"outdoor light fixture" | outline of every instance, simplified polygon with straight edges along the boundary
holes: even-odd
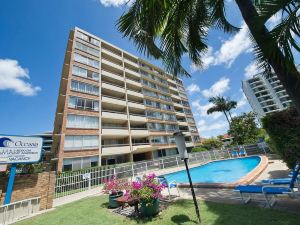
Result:
[[[186,148],[184,134],[183,136],[182,132],[178,132],[174,133],[174,136],[177,148],[180,156],[184,161],[189,181],[193,199],[195,207],[195,209],[199,222],[200,224],[201,222],[201,221],[199,209],[196,198],[192,182],[189,170],[188,163],[188,154]]]

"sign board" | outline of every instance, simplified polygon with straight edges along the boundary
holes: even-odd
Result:
[[[91,178],[91,174],[89,173],[84,173],[86,174],[82,174],[82,179],[87,180]]]
[[[40,137],[13,136],[6,135],[0,135],[0,164],[14,164],[31,163],[35,163],[40,161],[42,152],[43,139]]]

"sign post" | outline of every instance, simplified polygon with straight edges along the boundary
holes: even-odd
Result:
[[[16,164],[12,164],[10,170],[9,180],[7,186],[6,194],[5,196],[4,205],[7,204],[9,204],[11,200],[11,197],[13,189],[14,180],[16,172]]]
[[[30,164],[38,162],[41,160],[42,147],[43,143],[43,139],[40,137],[36,137],[18,136],[0,135],[0,164],[11,164],[10,171],[9,180],[7,185],[7,189],[5,197],[4,204],[10,204],[11,199],[16,171],[16,164]]]

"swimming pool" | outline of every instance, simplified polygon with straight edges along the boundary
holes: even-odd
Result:
[[[257,156],[252,156],[250,157],[240,158],[224,160],[215,161],[196,167],[190,169],[190,171],[193,183],[234,183],[244,177],[253,170],[259,165],[261,161],[261,157]],[[164,175],[169,182],[174,181],[178,183],[188,183],[188,178],[185,170],[180,171]]]

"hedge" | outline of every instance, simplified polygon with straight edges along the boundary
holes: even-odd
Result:
[[[195,147],[193,148],[192,148],[191,152],[198,152],[207,151],[209,150],[203,147]]]
[[[290,108],[279,112],[275,112],[266,116],[262,120],[263,126],[269,135],[270,139],[271,145],[274,149],[273,149],[287,164],[289,168],[293,168],[297,160],[300,160],[300,117],[295,108]]]

